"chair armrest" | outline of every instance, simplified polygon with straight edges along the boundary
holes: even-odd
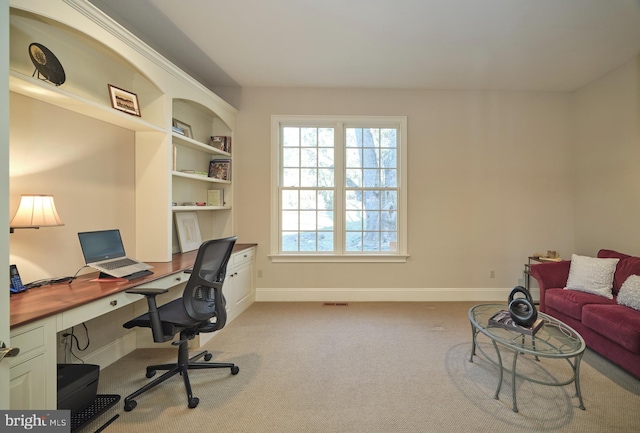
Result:
[[[545,301],[545,290],[552,288],[565,288],[568,279],[571,262],[569,259],[565,261],[544,263],[532,265],[530,271],[531,275],[537,280],[540,291],[540,311],[545,312],[546,308]]]
[[[153,296],[165,293],[169,291],[169,289],[155,288],[133,288],[125,290],[126,293],[134,294],[138,294],[146,296]]]
[[[144,295],[146,297],[148,305],[148,314],[151,326],[152,333],[154,341],[159,343],[167,341],[164,334],[159,312],[157,308],[156,297],[157,295],[165,293],[169,291],[168,289],[156,288],[133,288],[124,291],[127,293]]]

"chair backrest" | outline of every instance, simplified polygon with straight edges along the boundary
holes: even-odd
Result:
[[[226,238],[207,241],[200,246],[192,272],[183,293],[183,304],[188,315],[195,320],[204,322],[216,316],[214,331],[221,328],[226,324],[226,313],[225,300],[222,292],[222,288],[226,274],[227,265],[237,238],[236,236]]]

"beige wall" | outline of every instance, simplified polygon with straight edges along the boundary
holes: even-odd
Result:
[[[575,218],[576,254],[595,255],[600,248],[613,249],[640,256],[640,56],[602,78],[576,92],[574,100],[576,136],[572,153],[575,159],[576,184],[575,205]]]
[[[240,110],[237,123],[234,175],[236,229],[242,241],[259,242],[257,268],[264,276],[257,279],[258,295],[279,290],[298,292],[342,288],[427,292],[443,293],[460,291],[495,294],[522,283],[522,268],[527,256],[537,251],[556,250],[562,255],[571,254],[573,246],[573,192],[570,149],[571,131],[571,99],[568,93],[327,89],[277,89],[245,88],[238,94],[219,92]],[[406,115],[408,120],[409,261],[403,264],[274,264],[268,260],[270,220],[270,117],[275,114]],[[489,279],[490,269],[495,270],[496,278]]]
[[[637,239],[640,205],[636,205],[640,186],[636,177],[640,148],[640,60],[636,59],[575,93],[368,90],[364,89],[244,89],[239,93],[220,93],[240,109],[237,126],[234,175],[236,230],[242,242],[258,242],[257,270],[264,275],[257,280],[259,294],[281,290],[295,293],[337,291],[346,288],[363,293],[363,299],[375,299],[374,292],[397,293],[400,300],[412,292],[443,300],[496,295],[522,282],[522,267],[527,255],[537,251],[558,250],[564,258],[572,253],[595,254],[602,246],[640,255]],[[409,167],[409,262],[402,264],[274,264],[269,261],[270,149],[270,116],[274,114],[406,115],[408,119]],[[17,263],[25,281],[73,273],[83,264],[76,235],[78,231],[120,226],[128,250],[134,253],[134,200],[133,133],[11,93],[11,123],[10,212],[15,211],[21,192],[53,192],[65,227],[18,231],[10,236],[11,262]],[[495,270],[496,279],[489,279],[490,269]]]
[[[84,263],[77,235],[78,232],[113,228],[120,228],[127,253],[135,254],[134,173],[134,136],[132,132],[18,94],[10,93],[10,216],[14,214],[18,206],[21,194],[30,193],[54,194],[57,211],[65,225],[61,227],[16,230],[10,237],[10,262],[17,265],[24,283],[45,278],[53,278],[73,275]]]

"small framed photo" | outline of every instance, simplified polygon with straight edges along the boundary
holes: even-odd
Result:
[[[196,212],[175,212],[175,218],[177,235],[180,247],[182,253],[198,249],[202,243],[199,225],[198,217]]]
[[[190,125],[183,122],[177,119],[173,118],[172,121],[173,125],[173,130],[187,137],[192,138],[193,138],[192,130]],[[181,131],[183,132],[176,131],[176,128]]]
[[[113,108],[127,113],[132,115],[141,116],[139,103],[137,95],[133,93],[109,84],[108,85],[111,103]]]

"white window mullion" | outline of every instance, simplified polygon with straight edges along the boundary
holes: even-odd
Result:
[[[337,254],[344,254],[345,230],[345,222],[344,218],[345,212],[345,191],[344,187],[345,177],[344,169],[345,147],[344,122],[336,122],[334,135],[335,151],[334,159],[335,167],[334,171],[335,181],[335,232],[334,236],[335,242],[335,250]]]

